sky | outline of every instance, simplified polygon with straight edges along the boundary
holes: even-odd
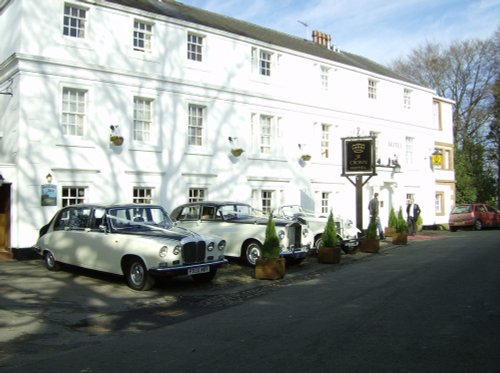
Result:
[[[365,57],[382,64],[387,65],[398,58],[404,58],[413,50],[428,42],[437,43],[447,46],[456,41],[491,38],[500,26],[500,0],[176,0],[182,3],[232,17],[299,37],[310,39],[314,29],[331,35],[333,43],[340,49]]]

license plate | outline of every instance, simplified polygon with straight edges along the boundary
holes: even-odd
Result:
[[[190,268],[188,270],[188,275],[192,275],[196,274],[207,273],[210,271],[210,267],[208,266],[204,266],[200,267]]]

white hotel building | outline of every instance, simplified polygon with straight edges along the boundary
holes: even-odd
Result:
[[[179,204],[195,199],[234,200],[250,203],[263,211],[282,204],[299,204],[318,213],[333,212],[356,221],[356,190],[349,180],[342,176],[342,137],[376,135],[377,155],[382,166],[397,159],[402,172],[383,166],[363,187],[364,206],[376,191],[380,194],[382,223],[386,226],[390,208],[404,206],[412,196],[421,207],[425,225],[445,223],[454,201],[452,102],[436,95],[434,90],[418,85],[369,60],[332,47],[329,38],[319,32],[310,41],[168,0],[44,0],[0,0],[0,193],[0,251],[7,255],[16,249],[32,247],[40,229],[60,207],[77,202],[104,203],[149,202],[163,205],[169,211]],[[443,163],[433,166],[430,158],[437,148],[443,152]],[[123,137],[123,144],[117,146],[110,141],[111,134]],[[41,198],[47,184],[54,185],[49,199]],[[240,157],[231,155],[233,147],[245,150]],[[308,162],[301,159],[305,154],[312,156]],[[367,212],[362,223],[368,225]]]

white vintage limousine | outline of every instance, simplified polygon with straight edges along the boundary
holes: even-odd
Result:
[[[102,205],[79,204],[66,207],[58,211],[49,223],[41,228],[35,249],[44,259],[46,267],[50,270],[59,270],[62,263],[125,276],[128,285],[135,290],[149,290],[154,284],[154,277],[161,276],[191,275],[194,281],[210,281],[215,277],[217,270],[225,261],[224,256],[225,240],[215,236],[204,236],[179,227],[175,227],[167,212],[161,206],[142,204]]]

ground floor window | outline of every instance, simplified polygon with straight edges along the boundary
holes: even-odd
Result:
[[[207,194],[207,190],[204,188],[190,188],[189,190],[188,201],[189,203],[194,202],[200,202],[205,200]]]
[[[73,186],[69,187],[63,187],[62,190],[62,207],[63,207],[80,203],[85,203],[86,188],[84,187],[78,187]]]
[[[153,194],[154,188],[148,187],[134,187],[133,190],[133,203],[138,203],[151,204],[153,199]]]
[[[329,199],[330,201],[330,193],[328,192],[321,192],[321,213],[322,215],[326,215],[329,214],[330,208]]]

